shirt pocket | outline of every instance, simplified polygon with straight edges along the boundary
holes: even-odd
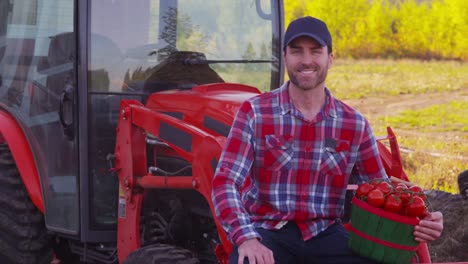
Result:
[[[293,152],[292,139],[284,136],[272,135],[265,135],[265,144],[264,167],[268,170],[275,171],[284,170],[282,169],[290,170],[292,167]]]
[[[321,173],[330,176],[340,175],[340,176],[345,174],[347,169],[349,148],[350,144],[349,141],[343,140],[336,140],[336,144],[332,146],[325,146],[322,155],[320,169]]]

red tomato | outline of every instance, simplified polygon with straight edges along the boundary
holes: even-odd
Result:
[[[426,195],[424,194],[424,190],[422,189],[423,188],[417,185],[412,185],[414,186],[410,186],[408,189],[413,192],[413,195],[416,195],[420,197],[425,201],[426,201]]]
[[[383,209],[390,212],[397,213],[402,209],[402,202],[398,195],[396,194],[389,194],[385,199],[385,201],[383,205]]]
[[[374,179],[369,182],[372,186],[376,187],[376,186],[381,182],[383,181],[380,179]]]
[[[379,189],[384,193],[382,194],[386,195],[391,192],[393,188],[391,187],[393,186],[388,183],[389,182],[382,181],[377,184],[375,188]]]
[[[422,187],[421,187],[417,185],[413,185],[408,188],[409,189],[414,192],[423,192],[423,191]]]
[[[399,186],[407,188],[407,185],[403,183],[399,182],[400,183],[396,183],[395,187]]]
[[[404,190],[408,190],[408,188],[406,186],[398,185],[394,187],[394,189],[396,192],[400,192]]]
[[[396,194],[398,194],[398,195],[402,201],[403,204],[407,204],[410,200],[412,196],[410,191],[409,190],[406,186],[398,185],[394,188]]]
[[[427,209],[424,201],[421,197],[417,196],[414,196],[411,200],[405,207],[405,211],[408,216],[412,216],[417,217],[424,215]]]
[[[367,203],[373,206],[377,207],[381,207],[384,203],[384,195],[381,190],[377,189],[374,189],[370,191],[367,196]]]
[[[364,184],[359,185],[356,191],[356,195],[358,198],[362,198],[368,194],[374,188],[371,184],[367,183],[362,183]]]
[[[428,207],[426,207],[423,213],[419,216],[418,217],[422,219],[423,219],[430,214],[430,213],[427,208]]]

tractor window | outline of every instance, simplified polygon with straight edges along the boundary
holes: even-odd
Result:
[[[91,219],[92,227],[98,229],[105,228],[115,224],[117,202],[112,200],[117,198],[117,176],[109,174],[109,163],[106,158],[114,152],[115,135],[120,99],[131,98],[145,102],[145,98],[151,93],[169,89],[188,89],[196,85],[220,82],[233,82],[254,86],[264,91],[275,88],[279,85],[281,46],[279,42],[280,26],[279,1],[267,0],[179,0],[175,1],[157,0],[101,0],[90,2],[89,27],[91,31],[89,39],[88,62],[88,100],[89,124],[88,128],[90,165]]]
[[[278,47],[275,42],[279,31],[277,12],[277,7],[273,6],[271,1],[249,0],[219,0],[215,1],[195,0],[161,1],[157,0],[145,1],[120,0],[116,1],[104,0],[91,2],[91,13],[90,20],[92,34],[90,44],[89,62],[91,90],[99,92],[142,92],[146,93],[170,88],[217,82],[235,82],[254,86],[265,91],[276,87],[279,83],[272,83],[272,76],[279,75]],[[187,76],[187,68],[190,73],[195,70],[200,77]],[[213,70],[216,75],[207,73]]]

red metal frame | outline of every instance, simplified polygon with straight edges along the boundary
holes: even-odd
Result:
[[[211,197],[212,181],[214,170],[209,164],[214,160],[219,160],[226,138],[222,135],[204,126],[203,120],[204,116],[208,116],[222,125],[230,126],[240,104],[247,99],[261,93],[257,88],[245,85],[229,83],[219,83],[198,86],[187,91],[166,91],[155,93],[149,97],[145,106],[135,100],[125,100],[121,102],[115,150],[116,160],[116,170],[118,174],[120,186],[119,199],[119,208],[125,207],[125,214],[120,212],[118,222],[118,253],[120,262],[125,260],[130,253],[140,247],[140,234],[138,229],[144,189],[156,188],[193,189],[202,194],[209,205],[213,216],[215,215]],[[190,152],[179,147],[173,142],[164,141],[179,156],[192,164],[192,176],[176,176],[166,177],[153,175],[147,171],[146,156],[146,133],[159,138],[161,121],[192,137]],[[221,264],[228,263],[228,257],[232,250],[232,246],[218,219],[214,217],[215,222],[221,242],[215,252]],[[160,112],[176,112],[183,113],[183,119],[177,119]]]
[[[15,161],[21,177],[28,193],[34,205],[44,214],[44,205],[38,171],[36,167],[35,161],[27,139],[21,127],[12,115],[4,111],[0,111],[0,141],[7,143]]]
[[[218,160],[221,153],[224,140],[213,135],[181,120],[150,110],[137,101],[122,101],[117,132],[116,157],[116,169],[118,173],[121,190],[120,199],[125,199],[125,215],[120,214],[118,221],[118,253],[120,262],[125,260],[130,253],[140,247],[139,227],[141,206],[142,206],[143,189],[152,188],[194,189],[201,193],[208,203],[213,214],[214,208],[211,199],[211,185],[214,172],[212,168],[205,166],[214,159]],[[147,172],[145,139],[146,131],[154,136],[158,137],[161,122],[172,125],[192,136],[192,153],[179,148],[171,142],[165,142],[171,147],[182,157],[192,164],[192,176],[155,176]],[[226,261],[221,263],[227,263],[227,256],[232,249],[229,241],[218,220],[214,218],[224,250],[217,249],[219,256],[226,256]]]
[[[390,127],[387,127],[387,136],[377,140],[379,152],[384,166],[388,176],[393,176],[406,181],[410,181],[403,169],[403,164],[399,149],[399,146],[395,135],[393,131]],[[383,141],[388,139],[389,143],[390,150],[380,141]]]
[[[189,91],[178,92],[175,97],[174,91],[165,91],[154,94],[149,97],[146,104],[147,108],[159,111],[169,112],[173,111],[183,113],[183,120],[201,129],[206,129],[203,123],[204,116],[209,116],[223,124],[230,127],[236,114],[237,110],[242,102],[252,97],[261,93],[257,88],[250,86],[240,84],[226,83],[217,83],[213,84],[201,85],[193,88]],[[220,135],[215,132],[214,135]]]

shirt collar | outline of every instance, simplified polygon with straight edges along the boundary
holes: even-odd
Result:
[[[281,114],[284,115],[289,113],[293,111],[294,106],[291,99],[289,95],[288,88],[290,81],[288,81],[282,85],[279,89],[279,102],[281,110]],[[333,117],[333,118],[337,116],[336,111],[336,100],[333,96],[330,90],[326,87],[325,86],[326,99],[325,106],[322,108],[321,112],[327,117]]]

